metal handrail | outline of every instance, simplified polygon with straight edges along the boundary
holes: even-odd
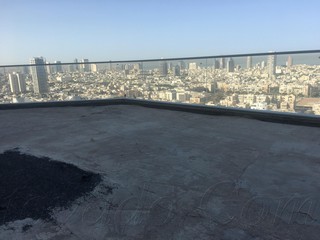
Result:
[[[195,60],[213,58],[228,58],[235,57],[233,58],[239,57],[258,56],[279,55],[302,54],[320,53],[320,50],[300,50],[298,51],[283,51],[275,52],[277,51],[272,52],[252,53],[243,54],[239,54],[217,55],[208,56],[190,57],[168,58],[147,59],[129,60],[120,60],[98,61],[84,62],[80,62],[56,63],[34,64],[24,64],[4,65],[0,65],[0,68],[13,67],[37,66],[46,66],[65,65],[69,65],[92,64],[112,64],[127,63],[146,62],[169,61]]]

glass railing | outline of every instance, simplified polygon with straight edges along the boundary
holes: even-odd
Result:
[[[182,103],[199,104],[213,106],[221,106],[239,108],[320,115],[320,50],[310,50],[312,51],[273,52],[254,54],[244,54],[187,58],[138,60],[139,61],[116,61],[90,62],[85,59],[68,63],[49,63],[43,58],[33,58],[28,65],[12,65],[0,66],[0,103],[12,103],[104,99],[121,97]]]

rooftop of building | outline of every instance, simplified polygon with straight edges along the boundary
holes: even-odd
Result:
[[[314,127],[262,121],[234,116],[208,115],[189,112],[119,104],[121,105],[28,108],[5,110],[0,111],[1,140],[0,152],[15,149],[24,154],[50,159],[74,165],[82,170],[98,174],[102,179],[92,191],[80,197],[64,207],[51,209],[51,220],[26,218],[8,222],[0,227],[0,239],[188,239],[317,239],[320,233],[319,222],[320,215],[319,202],[320,189],[319,184],[320,128]],[[19,189],[12,189],[13,193],[6,198],[10,200]],[[30,196],[30,201],[37,196]],[[108,187],[112,186],[112,193]],[[5,207],[0,211],[2,215]]]
[[[301,99],[301,100],[297,102],[297,106],[312,107],[314,103],[315,104],[320,104],[320,98],[305,98]]]

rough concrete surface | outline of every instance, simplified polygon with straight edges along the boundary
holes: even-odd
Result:
[[[19,148],[20,152],[40,157],[46,157],[74,165],[83,170],[101,174],[102,180],[90,193],[76,199],[69,207],[64,209],[59,208],[51,210],[51,220],[27,218],[10,222],[0,226],[0,239],[39,239],[43,240],[72,239],[220,239],[228,240],[293,239],[319,239],[320,233],[319,221],[320,217],[320,129],[316,128],[273,123],[234,117],[213,116],[121,105],[123,106],[47,108],[0,111],[0,153],[10,149]]]

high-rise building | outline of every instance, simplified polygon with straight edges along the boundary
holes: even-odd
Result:
[[[97,64],[91,64],[91,71],[93,72],[97,72],[97,71],[98,67],[97,69]]]
[[[189,70],[196,70],[197,68],[197,63],[196,62],[192,62],[190,63],[189,64]]]
[[[173,76],[180,76],[180,67],[181,66],[177,65],[173,67]]]
[[[48,91],[48,86],[47,81],[48,83],[48,78],[44,63],[45,63],[44,59],[41,57],[35,57],[30,60],[30,64],[35,65],[30,67],[31,72],[33,81],[33,89],[35,93],[40,93],[38,94],[47,93]]]
[[[26,85],[25,76],[21,74],[17,73],[16,75],[18,80],[19,90],[21,93],[25,93],[26,91]]]
[[[268,68],[268,73],[269,77],[273,77],[275,76],[276,62],[276,55],[272,54],[268,55],[268,60],[267,64]]]
[[[47,74],[50,74],[55,72],[52,66],[53,65],[46,65],[46,68]],[[46,64],[50,64],[50,62],[46,62]]]
[[[235,68],[234,62],[235,61],[231,58],[229,58],[227,62],[227,72],[234,72],[234,66]]]
[[[248,56],[247,59],[247,67],[248,69],[252,68],[252,56]]]
[[[19,86],[17,77],[15,73],[11,74],[9,74],[9,78],[10,88],[11,92],[15,94],[19,93]]]
[[[55,71],[56,72],[63,72],[62,67],[63,66],[59,64],[61,64],[61,61],[55,61],[54,63],[59,65],[54,65]]]
[[[82,63],[81,66],[81,71],[86,72],[90,72],[91,68],[90,70],[90,64],[88,64],[89,60],[87,59],[82,59],[81,62]]]
[[[76,57],[74,60],[74,64],[75,62],[76,64],[72,65],[75,66],[72,68],[76,71],[79,70],[79,65],[77,64],[78,62],[78,60]]]
[[[135,67],[131,64],[125,64],[124,69],[125,70],[129,70],[129,71],[133,69]]]
[[[287,67],[291,67],[293,63],[292,57],[290,56],[288,56],[287,63]]]
[[[178,64],[180,68],[180,70],[182,70],[186,69],[186,63],[184,61],[180,61]]]
[[[167,62],[163,61],[161,61],[160,64],[159,72],[160,76],[167,76],[168,72],[168,67]]]
[[[133,69],[137,71],[138,73],[141,69],[142,71],[142,63],[137,63],[133,65]]]
[[[220,58],[220,62],[219,66],[220,64],[220,69],[224,69],[225,67],[225,59],[224,58]]]
[[[214,69],[219,69],[220,68],[220,64],[218,60],[215,60],[214,63]]]

